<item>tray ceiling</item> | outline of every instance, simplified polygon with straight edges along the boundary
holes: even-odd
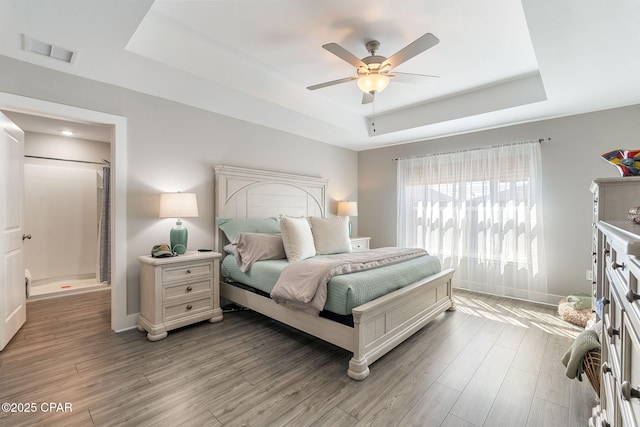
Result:
[[[640,3],[629,0],[608,3],[594,0],[567,0],[560,2],[493,0],[479,2],[471,0],[319,1],[279,0],[182,1],[16,0],[0,3],[0,54],[13,58],[165,98],[320,141],[359,150],[640,103],[640,75],[640,26]],[[362,94],[354,81],[309,92],[306,86],[355,75],[355,68],[320,47],[334,41],[359,57],[367,56],[365,42],[374,39],[380,41],[379,55],[389,56],[428,31],[439,37],[441,43],[399,66],[396,71],[440,76],[420,85],[393,82],[372,104],[361,105]],[[77,53],[71,64],[21,49],[24,35]]]

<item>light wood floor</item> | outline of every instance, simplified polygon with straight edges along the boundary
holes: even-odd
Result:
[[[553,309],[532,304],[460,292],[456,296],[458,311],[445,313],[372,366],[370,376],[360,383],[345,376],[350,353],[249,311],[226,313],[223,323],[202,323],[169,333],[167,339],[152,343],[136,330],[116,334],[109,330],[110,305],[108,292],[98,291],[29,303],[27,324],[0,354],[0,402],[37,405],[36,413],[0,413],[0,425],[99,425],[218,426],[222,425],[323,426],[554,426],[585,426],[596,397],[588,383],[567,379],[560,361],[579,329],[559,319]],[[43,412],[41,403],[71,403],[73,412]]]

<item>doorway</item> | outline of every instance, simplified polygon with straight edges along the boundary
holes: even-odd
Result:
[[[39,117],[61,119],[80,123],[105,125],[110,127],[111,157],[112,161],[111,170],[111,184],[112,204],[110,210],[112,220],[110,226],[111,242],[110,246],[111,262],[111,327],[114,331],[119,332],[136,327],[137,310],[133,309],[133,313],[129,315],[127,305],[126,266],[127,262],[126,239],[126,195],[127,157],[126,153],[127,137],[127,121],[124,117],[16,95],[0,92],[0,110],[27,114]]]
[[[110,126],[99,124],[87,124],[14,112],[6,111],[3,113],[24,132],[24,226],[31,237],[23,246],[27,297],[31,300],[107,288],[110,283],[109,231],[111,131]]]

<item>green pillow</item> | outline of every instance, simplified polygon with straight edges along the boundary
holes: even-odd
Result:
[[[276,217],[268,217],[264,218],[217,218],[218,227],[223,231],[229,241],[233,243],[236,242],[237,236],[241,233],[280,233],[280,226]]]

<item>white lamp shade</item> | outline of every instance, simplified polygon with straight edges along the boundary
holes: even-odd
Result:
[[[160,196],[160,203],[159,218],[176,218],[199,217],[196,194],[194,193],[184,193],[178,192],[176,193],[162,193]]]
[[[357,202],[349,201],[342,201],[338,203],[337,214],[339,216],[358,216]]]
[[[389,82],[389,77],[382,74],[373,73],[364,75],[358,78],[357,83],[358,86],[363,92],[367,93],[374,92],[378,93],[383,91],[387,86]]]

